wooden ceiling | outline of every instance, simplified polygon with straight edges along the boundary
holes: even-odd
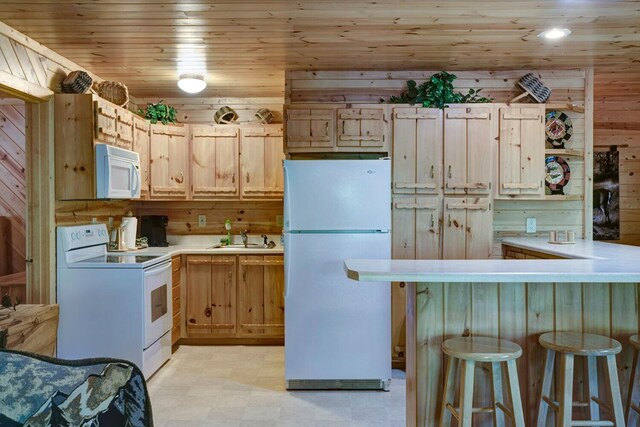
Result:
[[[597,73],[612,73],[630,89],[640,92],[640,1],[593,0],[515,1],[343,0],[264,0],[3,0],[0,4],[0,20],[106,79],[124,82],[136,97],[187,96],[176,88],[179,73],[195,72],[204,73],[210,86],[199,96],[232,97],[265,97],[282,96],[285,70],[457,70],[556,69],[594,66]],[[536,35],[550,27],[568,27],[574,32],[565,40],[549,42]]]

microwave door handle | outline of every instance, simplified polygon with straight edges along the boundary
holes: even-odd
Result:
[[[138,192],[138,190],[140,186],[141,176],[139,168],[133,166],[134,174],[134,187],[132,190],[132,195]]]

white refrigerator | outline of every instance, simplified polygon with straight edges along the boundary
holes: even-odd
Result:
[[[391,226],[390,159],[376,160],[288,160],[284,162],[285,189],[284,204],[285,306],[285,379],[287,389],[379,389],[388,390],[391,376],[391,350],[390,283],[364,283],[352,281],[346,277],[343,261],[349,258],[390,259],[391,253],[390,230]]]

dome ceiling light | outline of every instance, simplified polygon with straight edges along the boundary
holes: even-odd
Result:
[[[178,87],[185,92],[193,94],[198,93],[205,89],[207,85],[205,81],[203,76],[199,75],[189,74],[181,75],[177,83]]]
[[[541,33],[537,36],[552,40],[557,39],[563,38],[571,34],[571,30],[570,30],[566,28],[552,28]]]

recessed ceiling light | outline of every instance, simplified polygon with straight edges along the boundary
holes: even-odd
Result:
[[[557,39],[562,38],[567,36],[572,33],[569,29],[565,28],[560,29],[558,28],[552,28],[541,33],[537,36],[543,37],[547,39]]]
[[[189,74],[185,74],[180,76],[180,78],[177,83],[179,88],[184,91],[188,93],[196,93],[200,92],[205,89],[207,85],[205,81],[203,76],[199,75]]]

